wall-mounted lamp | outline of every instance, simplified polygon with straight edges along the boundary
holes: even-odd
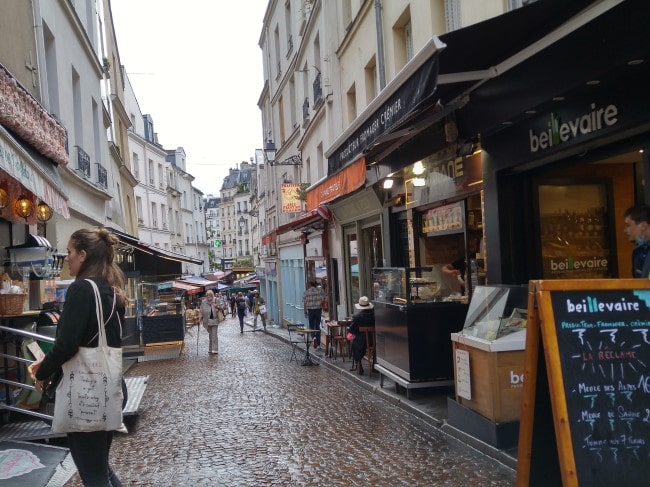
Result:
[[[9,196],[6,190],[2,188],[0,188],[0,209],[2,209],[6,207],[9,203]]]
[[[44,223],[48,221],[52,218],[53,214],[52,208],[44,202],[40,201],[36,209],[36,216],[38,221]]]
[[[426,184],[426,179],[421,177],[415,177],[417,178],[413,178],[412,183],[414,187],[424,187]]]
[[[422,162],[423,161],[417,161],[414,165],[412,170],[414,175],[420,175],[424,173],[425,172],[425,168]]]
[[[387,178],[389,179],[385,179],[383,183],[383,188],[386,189],[390,189],[393,187],[394,181],[393,179]]]
[[[24,194],[19,196],[14,205],[14,210],[16,214],[20,217],[25,218],[25,219],[32,215],[34,211],[34,205],[33,201],[28,198]]]
[[[266,160],[271,164],[274,160],[275,162],[276,154],[276,148],[274,142],[270,139],[268,139],[265,144],[264,151],[266,158]]]

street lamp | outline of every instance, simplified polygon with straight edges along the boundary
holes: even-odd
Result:
[[[270,139],[269,138],[266,142],[264,149],[265,157],[266,155],[266,160],[271,164],[274,160],[275,162],[276,154],[276,148],[274,142]]]

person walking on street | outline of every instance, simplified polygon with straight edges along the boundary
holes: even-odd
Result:
[[[367,326],[375,326],[374,306],[366,296],[362,296],[354,306],[358,311],[353,317],[348,331],[354,335],[351,343],[351,347],[353,360],[353,367],[349,370],[356,370],[359,375],[363,375],[364,371],[362,365],[362,359],[366,353],[367,345],[364,333],[360,333],[359,328]]]
[[[236,294],[234,293],[230,295],[230,301],[229,299],[230,304],[231,316],[233,319],[236,315]]]
[[[236,301],[237,315],[239,319],[240,329],[240,334],[243,333],[244,323],[244,318],[246,314],[247,305],[247,301],[242,292],[237,293]]]
[[[200,319],[201,323],[208,332],[209,339],[208,354],[218,354],[218,326],[220,319],[221,312],[218,307],[213,290],[208,290],[205,297],[202,302],[200,308]]]
[[[263,297],[260,296],[259,291],[255,290],[253,292],[253,302],[254,324],[255,329],[257,325],[257,319],[260,315],[263,326],[264,331],[266,334],[266,318],[267,314],[265,301]]]
[[[320,326],[322,311],[322,307],[325,296],[324,290],[320,287],[318,287],[316,281],[311,281],[308,289],[304,292],[303,297],[304,313],[308,320],[308,328],[317,330],[319,331],[312,334],[314,348],[319,348],[321,339]]]
[[[109,347],[121,347],[121,333],[127,299],[124,289],[124,274],[114,261],[115,250],[118,240],[106,229],[102,227],[76,230],[69,239],[66,258],[70,273],[75,279],[68,289],[53,348],[41,359],[34,362],[27,369],[33,380],[36,391],[42,392],[43,382],[51,376],[78,353],[80,347],[98,347],[98,324],[93,286],[86,279],[93,280],[99,289],[104,317],[108,317],[105,323],[107,343]],[[121,486],[119,479],[108,463],[113,436],[113,431],[67,432],[67,444],[83,484],[87,486]]]
[[[650,206],[646,205],[638,205],[627,209],[624,214],[625,232],[631,241],[635,243],[636,247],[632,250],[632,273],[634,278],[650,278]]]

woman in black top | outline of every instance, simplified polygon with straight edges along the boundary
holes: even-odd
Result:
[[[124,274],[114,262],[114,248],[118,240],[104,228],[80,229],[73,233],[67,246],[68,254],[66,258],[71,275],[77,277],[68,289],[55,341],[52,348],[41,361],[34,362],[28,369],[35,382],[36,391],[42,390],[42,381],[50,376],[77,353],[79,347],[98,347],[98,327],[94,294],[91,284],[84,280],[90,278],[98,285],[104,317],[108,317],[105,325],[108,347],[121,347],[121,325],[124,321],[125,306],[127,301],[124,289]],[[85,486],[121,486],[120,481],[109,466],[109,453],[113,436],[113,431],[67,433],[68,445],[82,481]]]
[[[348,331],[354,335],[351,345],[353,360],[353,370],[356,370],[359,375],[363,375],[364,371],[362,365],[362,360],[366,352],[367,346],[364,333],[359,332],[359,327],[375,326],[374,307],[366,296],[362,296],[356,304],[355,302],[355,308],[359,311],[353,315],[352,321]]]

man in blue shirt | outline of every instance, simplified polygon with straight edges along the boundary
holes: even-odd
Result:
[[[305,316],[308,318],[308,325],[309,329],[318,329],[319,331],[312,335],[314,340],[313,343],[314,348],[318,348],[320,346],[320,326],[322,311],[322,304],[325,297],[325,293],[321,287],[317,287],[317,283],[315,281],[311,281],[309,287],[303,295],[303,300]]]
[[[625,222],[625,232],[628,236],[631,242],[635,242],[636,246],[632,253],[632,269],[633,277],[638,278],[650,278],[650,206],[646,205],[638,205],[627,209],[624,214]]]

